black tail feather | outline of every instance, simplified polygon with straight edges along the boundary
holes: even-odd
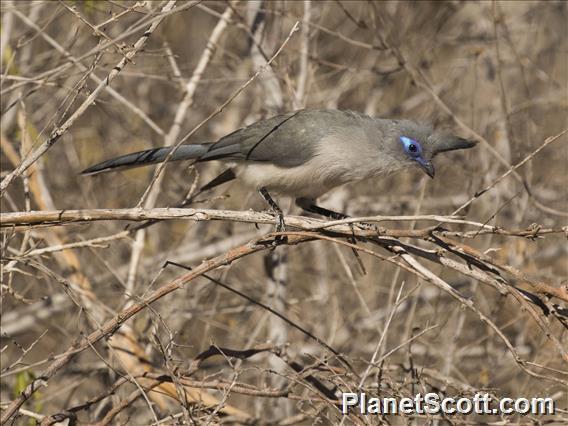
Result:
[[[163,162],[167,157],[169,153],[173,150],[173,147],[166,147],[162,148],[157,148],[128,154],[102,162],[87,168],[80,173],[83,175],[90,175],[139,167]],[[170,158],[170,161],[178,161],[190,159],[198,159],[207,152],[207,145],[181,145]]]

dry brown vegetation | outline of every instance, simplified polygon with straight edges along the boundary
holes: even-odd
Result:
[[[507,424],[565,422],[568,417],[568,281],[567,213],[568,209],[568,43],[566,2],[393,2],[317,1],[215,2],[13,1],[1,1],[2,224],[1,416],[9,424],[41,423],[156,424],[220,423],[333,424],[343,421],[337,403],[341,391],[364,391],[373,396],[408,396],[429,392],[456,397],[488,392],[495,401],[505,397],[553,397],[558,411],[553,415],[474,415],[346,416],[345,424],[449,422]],[[412,171],[335,190],[319,202],[330,208],[377,223],[381,232],[336,223],[322,228],[324,221],[287,208],[288,242],[272,249],[274,221],[257,195],[235,182],[201,194],[196,190],[223,170],[223,164],[169,164],[156,180],[153,167],[94,177],[79,177],[80,170],[100,160],[141,149],[178,143],[191,132],[188,142],[210,141],[263,117],[303,107],[351,109],[377,116],[423,119],[480,142],[475,149],[439,157],[434,181]],[[185,210],[159,208],[176,206],[188,196]],[[190,272],[167,261],[193,268]]]

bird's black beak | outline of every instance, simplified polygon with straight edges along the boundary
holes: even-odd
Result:
[[[428,161],[419,159],[418,162],[421,168],[430,178],[434,178],[435,174],[435,170],[433,165],[431,161]]]

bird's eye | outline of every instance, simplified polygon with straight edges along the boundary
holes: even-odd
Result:
[[[422,153],[422,149],[420,144],[416,141],[412,139],[405,136],[400,136],[400,140],[406,153],[413,157],[420,157]]]

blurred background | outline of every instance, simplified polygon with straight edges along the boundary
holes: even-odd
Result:
[[[450,214],[568,126],[568,5],[565,1],[437,2],[280,1],[178,2],[120,73],[49,150],[9,188],[2,200],[2,213],[30,210],[113,208],[173,206],[221,172],[225,165],[172,163],[148,197],[142,198],[153,176],[154,167],[83,178],[79,171],[97,162],[129,152],[175,143],[228,101],[285,44],[275,60],[217,114],[196,130],[187,143],[214,141],[240,127],[275,114],[301,108],[349,109],[380,117],[417,119],[481,142],[475,149],[438,156],[435,180],[411,171],[335,190],[319,201],[323,206],[352,215]],[[496,398],[550,396],[564,409],[547,420],[567,419],[566,386],[546,378],[567,379],[566,364],[542,331],[513,298],[434,263],[427,267],[465,295],[502,330],[525,362],[545,379],[524,372],[495,332],[446,294],[389,263],[362,255],[364,274],[350,249],[320,241],[253,255],[211,273],[214,277],[279,310],[346,356],[360,374],[376,359],[363,388],[386,395],[406,396],[429,390],[452,396],[488,391]],[[163,264],[168,260],[193,266],[274,229],[266,225],[181,221],[160,222],[138,232],[128,232],[134,225],[119,221],[2,231],[2,273],[1,398],[3,407],[49,364],[49,357],[60,353],[131,303],[185,271]],[[166,4],[161,2],[67,1],[1,1],[1,165],[3,178],[63,124],[123,58]],[[141,312],[115,337],[81,353],[23,406],[32,413],[19,418],[21,424],[69,409],[107,391],[125,372],[186,370],[192,359],[212,345],[241,350],[265,344],[282,347],[288,357],[305,366],[325,362],[330,353],[263,309],[200,278]],[[225,356],[208,359],[192,377],[196,380],[236,380],[258,388],[289,389],[295,397],[276,398],[203,388],[186,406],[171,398],[137,398],[110,422],[138,424],[220,421],[236,413],[210,409],[206,394],[255,418],[286,424],[337,423],[342,415],[275,354],[262,353],[240,362]],[[460,212],[471,220],[513,230],[565,227],[568,208],[568,138],[564,134]],[[559,232],[536,240],[485,234],[462,241],[497,260],[557,286],[567,285],[568,267],[566,236]],[[234,182],[198,196],[189,207],[233,210],[266,209],[260,197]],[[112,396],[75,412],[80,422],[99,421],[137,386],[127,382]],[[360,385],[356,378],[324,370],[321,380],[345,390]],[[566,330],[551,319],[550,330],[565,346]],[[382,420],[397,423],[425,422],[426,415]],[[499,416],[463,417],[455,421],[500,421]],[[290,214],[300,214],[287,199],[277,201]],[[390,223],[383,226],[402,229],[423,224]],[[543,417],[506,416],[512,423]],[[297,21],[301,28],[285,42]],[[349,419],[372,424],[380,419]]]

